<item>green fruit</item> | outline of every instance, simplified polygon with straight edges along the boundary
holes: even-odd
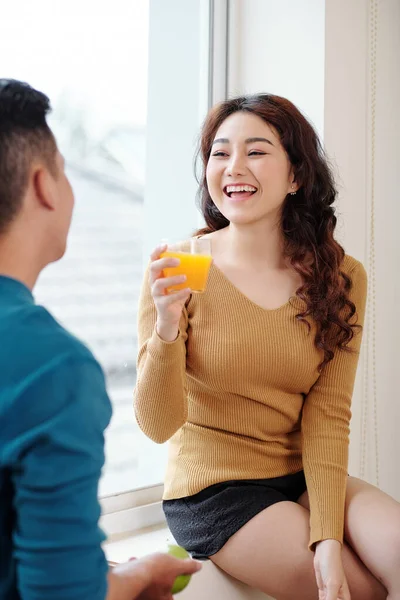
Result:
[[[173,595],[178,593],[185,589],[191,579],[191,575],[179,575],[175,580],[171,592]],[[190,558],[190,556],[185,549],[177,545],[169,544],[168,547],[168,554],[180,559],[185,559]]]

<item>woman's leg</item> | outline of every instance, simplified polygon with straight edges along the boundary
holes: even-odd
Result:
[[[357,478],[349,477],[347,487],[345,517],[345,537],[346,541],[376,578],[380,580],[389,592],[388,600],[400,600],[400,504],[392,498],[377,488]],[[301,505],[308,508],[307,492],[298,500]]]
[[[298,504],[286,501],[274,504],[260,513],[234,534],[218,553],[210,557],[215,564],[237,579],[279,600],[318,600],[318,595],[313,566],[313,553],[308,550],[309,534],[309,511]],[[352,600],[385,600],[386,593],[382,586],[372,575],[351,549],[346,546],[343,550],[343,561]]]

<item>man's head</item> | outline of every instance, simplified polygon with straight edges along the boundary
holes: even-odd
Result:
[[[15,230],[25,230],[27,234],[35,235],[38,245],[46,250],[46,256],[42,256],[44,262],[51,262],[61,257],[65,251],[67,236],[71,220],[74,200],[72,190],[64,171],[64,161],[58,150],[56,142],[46,120],[50,107],[49,99],[42,93],[19,81],[7,79],[0,79],[0,240],[5,236],[12,235]]]

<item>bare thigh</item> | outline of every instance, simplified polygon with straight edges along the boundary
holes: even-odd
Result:
[[[376,487],[355,477],[348,477],[345,508],[345,539],[376,578],[380,580],[391,593],[400,594],[400,503],[395,500]],[[307,491],[299,499],[300,504],[307,509],[309,505]]]
[[[279,600],[318,600],[318,595],[313,566],[313,553],[308,550],[309,532],[309,511],[298,504],[286,501],[274,504],[260,513],[234,534],[218,553],[210,557],[215,564],[235,578]],[[382,587],[352,550],[346,545],[343,549],[343,561],[352,600],[382,600],[387,597]]]

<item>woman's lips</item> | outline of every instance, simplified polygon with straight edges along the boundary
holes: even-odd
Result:
[[[255,192],[248,192],[242,191],[244,192],[232,192],[228,195],[225,191],[224,194],[229,201],[234,202],[240,202],[245,201],[252,197],[253,196]]]

